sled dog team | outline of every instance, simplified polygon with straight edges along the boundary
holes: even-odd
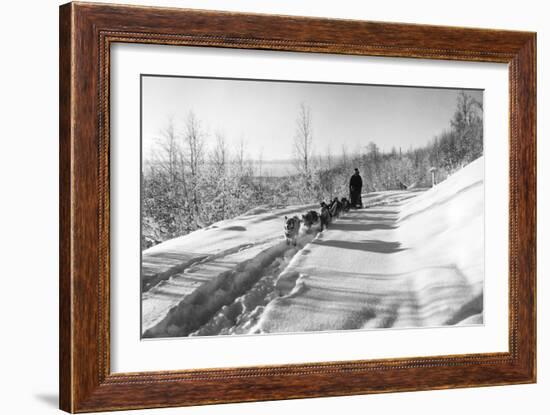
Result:
[[[291,243],[295,246],[300,228],[302,224],[308,230],[315,224],[319,223],[321,232],[331,223],[333,219],[339,216],[341,212],[349,212],[351,205],[347,198],[343,198],[340,200],[336,197],[327,205],[324,201],[320,203],[320,212],[315,210],[311,210],[301,215],[301,218],[296,215],[292,217],[285,216],[284,221],[284,232],[287,245]]]

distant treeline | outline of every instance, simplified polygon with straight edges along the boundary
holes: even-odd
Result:
[[[329,194],[335,193],[339,195],[346,193],[350,175],[355,167],[359,168],[363,178],[364,190],[371,191],[393,190],[402,188],[425,187],[431,186],[431,176],[430,169],[435,168],[436,182],[444,180],[451,174],[465,165],[483,155],[483,109],[481,103],[465,93],[460,93],[457,99],[457,105],[454,113],[451,118],[449,128],[439,133],[424,147],[407,149],[395,148],[388,152],[382,152],[375,143],[369,142],[359,154],[350,155],[346,153],[339,157],[335,167],[322,169],[315,174],[320,178],[315,182],[318,188],[314,188],[314,193]],[[324,166],[328,165],[325,160]]]
[[[428,145],[420,148],[394,149],[388,152],[381,151],[373,141],[351,154],[344,147],[338,156],[327,153],[323,155],[313,155],[314,138],[309,108],[304,103],[300,108],[296,123],[294,157],[296,174],[284,177],[266,177],[262,169],[262,154],[253,161],[246,155],[245,145],[242,141],[238,149],[229,150],[224,135],[219,133],[212,137],[208,135],[195,114],[188,114],[183,129],[177,130],[173,122],[169,122],[159,137],[153,157],[144,164],[142,175],[142,228],[142,249],[171,238],[183,235],[221,220],[232,218],[260,205],[272,206],[314,202],[348,195],[348,183],[354,168],[360,169],[364,185],[363,191],[378,191],[431,186],[431,168],[435,168],[437,183],[483,154],[483,105],[466,93],[459,93],[455,112],[451,116],[449,128],[435,136]]]

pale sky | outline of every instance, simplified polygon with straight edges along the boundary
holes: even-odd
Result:
[[[143,155],[147,158],[160,132],[167,124],[170,118],[174,119],[176,125],[182,125],[189,111],[193,111],[207,134],[207,145],[213,143],[217,132],[223,133],[230,149],[236,148],[241,139],[245,140],[248,157],[257,159],[262,150],[264,160],[287,160],[293,158],[293,145],[299,108],[302,102],[310,107],[312,123],[314,155],[326,154],[328,146],[334,155],[340,154],[344,144],[349,152],[353,152],[373,141],[383,150],[389,150],[393,147],[406,149],[425,145],[435,136],[448,127],[456,105],[456,98],[460,90],[432,88],[265,81],[234,80],[202,78],[142,76],[142,123]],[[469,94],[481,101],[484,93],[480,90],[467,90]]]

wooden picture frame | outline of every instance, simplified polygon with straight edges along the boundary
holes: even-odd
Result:
[[[536,33],[343,20],[97,4],[70,3],[60,7],[60,408],[69,412],[83,412],[328,396],[529,383],[536,379]],[[509,65],[510,180],[509,195],[509,352],[395,359],[293,364],[276,366],[135,373],[110,373],[110,314],[109,124],[109,78],[110,46],[117,42],[340,54],[505,63]]]

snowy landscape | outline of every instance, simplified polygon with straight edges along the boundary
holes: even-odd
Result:
[[[287,158],[270,158],[262,146],[255,156],[242,138],[231,143],[225,130],[213,133],[192,109],[179,127],[170,117],[154,140],[143,144],[141,317],[143,338],[231,335],[448,326],[483,324],[484,248],[484,166],[482,132],[482,95],[476,91],[446,91],[449,110],[441,113],[449,127],[434,131],[436,123],[424,123],[433,136],[406,141],[409,145],[385,147],[382,140],[358,140],[357,150],[349,151],[355,142],[343,142],[338,153],[322,145],[313,105],[303,103],[308,91],[301,93],[291,123],[292,135]],[[360,204],[345,207],[353,195],[350,179],[356,167],[362,176]],[[323,227],[321,202],[327,202],[328,226]],[[437,90],[431,91],[435,106],[442,106]],[[410,129],[407,125],[394,135],[401,137]],[[314,211],[314,221],[308,224],[308,212]],[[389,125],[384,136],[392,136]],[[402,96],[415,93],[409,88]],[[411,124],[405,113],[403,123]]]

